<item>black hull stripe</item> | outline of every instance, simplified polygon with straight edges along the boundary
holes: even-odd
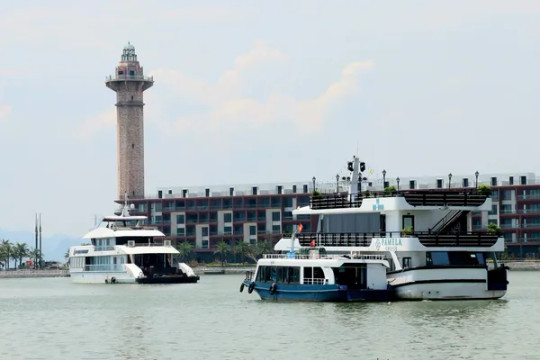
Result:
[[[436,280],[422,280],[409,282],[395,285],[391,285],[395,288],[401,287],[404,286],[422,284],[427,284],[448,283],[486,283],[486,279],[438,279]]]
[[[433,266],[427,267],[429,266],[419,267],[412,267],[400,270],[393,271],[386,273],[389,274],[396,274],[410,271],[423,270],[428,270],[449,269],[483,269],[487,270],[487,266],[477,266],[471,265],[473,266]]]

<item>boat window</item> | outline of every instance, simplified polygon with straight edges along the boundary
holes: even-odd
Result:
[[[479,261],[476,253],[462,252],[450,252],[449,254],[450,264],[455,265],[478,265]]]
[[[334,275],[335,279],[335,283],[341,285],[346,285],[350,288],[362,289],[367,287],[367,271],[366,264],[344,264],[338,268],[332,268]]]
[[[325,280],[325,278],[324,271],[319,267],[304,267],[304,284],[324,284]]]
[[[430,259],[427,259],[427,263],[434,266],[450,265],[449,257],[448,256],[448,252],[429,252],[426,254],[430,255]]]
[[[411,257],[404,257],[402,260],[402,266],[403,268],[407,268],[411,267]]]

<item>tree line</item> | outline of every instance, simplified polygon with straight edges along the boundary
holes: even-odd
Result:
[[[267,241],[262,241],[252,244],[247,243],[241,240],[231,245],[223,240],[217,243],[214,252],[215,257],[223,263],[231,256],[239,263],[251,262],[256,263],[259,258],[264,254],[271,253],[273,252],[273,247],[271,243]],[[194,259],[195,255],[194,246],[191,242],[184,241],[177,244],[178,255],[182,261],[187,262]]]
[[[23,261],[25,259],[29,259],[33,262],[37,257],[38,263],[43,261],[43,254],[41,254],[39,249],[29,248],[26,243],[11,243],[10,240],[2,239],[0,245],[0,268],[3,270],[9,270],[10,268],[16,269],[22,267]],[[13,262],[13,267],[10,266]]]

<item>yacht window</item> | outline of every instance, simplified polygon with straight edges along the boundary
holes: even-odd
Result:
[[[449,257],[448,256],[448,252],[429,252],[426,254],[430,255],[430,259],[427,259],[427,263],[432,265],[435,266],[439,266],[450,265]]]
[[[402,262],[403,268],[407,268],[411,267],[411,257],[404,257],[402,260]]]

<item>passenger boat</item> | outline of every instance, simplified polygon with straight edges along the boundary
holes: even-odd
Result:
[[[364,301],[388,301],[393,299],[393,290],[387,285],[386,270],[389,265],[382,255],[360,255],[351,257],[339,255],[321,255],[318,250],[311,250],[308,255],[292,253],[282,254],[267,254],[258,261],[255,273],[247,272],[246,278],[240,287],[241,293],[246,286],[250,294],[255,290],[262,300],[323,301],[349,302]]]
[[[173,264],[173,256],[179,253],[171,244],[171,240],[164,240],[165,235],[157,229],[140,225],[147,216],[133,216],[129,214],[129,208],[126,201],[120,215],[115,215],[104,217],[99,225],[84,236],[85,240],[90,241],[89,245],[72,246],[69,251],[70,277],[74,283],[140,283],[144,284],[187,283],[196,283],[199,279],[191,267],[184,263]]]
[[[496,253],[504,252],[504,238],[484,231],[472,231],[473,212],[491,211],[491,198],[475,189],[444,189],[396,191],[389,194],[379,193],[367,195],[361,192],[362,164],[356,156],[348,165],[352,173],[349,192],[312,195],[309,206],[293,210],[293,215],[314,215],[318,217],[317,232],[297,234],[298,239],[284,238],[276,244],[275,251],[286,252],[291,244],[297,242],[300,249],[319,248],[331,255],[381,256],[390,264],[386,269],[386,280],[398,299],[413,300],[488,299],[496,299],[505,295],[507,288],[507,267],[497,262]],[[259,267],[271,265],[271,258],[259,260],[255,279],[246,279],[243,284],[262,291],[266,298],[271,291],[260,282]],[[330,272],[331,266],[327,266],[325,274]],[[281,285],[279,280],[276,284],[278,289]]]

